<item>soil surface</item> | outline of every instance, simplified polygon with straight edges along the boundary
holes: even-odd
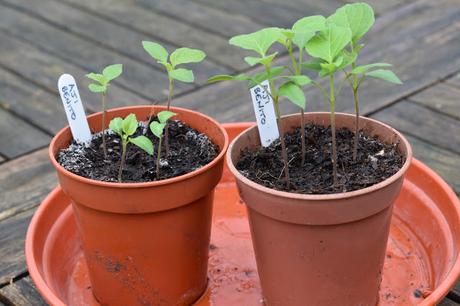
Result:
[[[266,148],[262,147],[256,151],[244,150],[241,155],[236,167],[244,176],[261,185],[278,190],[307,194],[327,194],[345,192],[361,189],[378,183],[395,174],[403,165],[405,158],[397,149],[397,144],[383,144],[376,138],[369,137],[360,130],[357,160],[353,161],[352,153],[354,133],[346,128],[337,129],[338,175],[338,185],[333,187],[331,152],[331,128],[309,124],[305,127],[306,139],[306,146],[305,163],[301,166],[301,147],[300,128],[285,136],[286,145],[288,153],[290,180],[289,186],[285,181],[283,162],[281,155],[281,147],[279,139]]]
[[[207,136],[186,125],[178,120],[168,122],[169,148],[168,157],[165,153],[164,138],[160,160],[160,179],[166,179],[182,175],[193,171],[209,163],[218,155],[219,149]],[[102,146],[102,133],[93,134],[93,139],[88,147],[74,142],[66,149],[60,151],[57,157],[58,162],[67,170],[78,175],[91,179],[110,182],[117,182],[121,156],[121,138],[110,130],[106,130],[106,136],[108,156],[104,158]],[[156,180],[156,164],[158,140],[148,128],[147,136],[154,143],[154,155],[150,155],[133,144],[128,144],[125,164],[122,176],[122,182],[147,182]],[[145,123],[141,123],[133,137],[143,134]]]

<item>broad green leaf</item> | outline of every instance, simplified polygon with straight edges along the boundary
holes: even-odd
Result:
[[[303,75],[299,75],[297,76],[288,76],[287,78],[299,86],[303,86],[311,83],[313,81],[307,76]]]
[[[324,62],[320,59],[314,59],[310,61],[306,61],[301,64],[301,67],[304,69],[316,71],[320,71],[321,69],[321,63]]]
[[[261,83],[269,78],[269,77],[266,71],[264,71],[256,74],[252,77],[249,83],[249,87],[253,87],[260,84]],[[270,72],[270,78],[275,78],[282,74],[282,72],[287,68],[284,66],[274,66],[276,67],[271,67]]]
[[[380,69],[376,69],[378,70],[375,70],[365,73],[366,76],[368,76],[386,81],[391,83],[398,84],[402,84],[402,81],[390,70]]]
[[[307,42],[306,47],[307,52],[313,57],[319,58],[324,60],[329,63],[333,63],[335,59],[341,52],[344,48],[351,40],[351,33],[350,29],[343,27],[338,26],[334,24],[328,24],[325,30],[318,33],[317,35]]]
[[[138,126],[136,115],[131,113],[123,119],[122,125],[122,129],[125,135],[129,136],[133,135],[136,131]]]
[[[88,87],[90,91],[94,93],[99,93],[104,92],[108,89],[107,88],[105,85],[89,84],[89,86]]]
[[[325,29],[326,19],[324,16],[318,15],[313,15],[315,16],[310,16],[302,18],[295,22],[293,26],[292,25],[292,30],[295,32],[314,32],[321,31]]]
[[[253,66],[259,63],[263,65],[267,65],[271,63],[277,54],[277,52],[274,53],[264,57],[253,57],[249,56],[244,58],[245,61],[251,66]]]
[[[163,130],[164,130],[166,124],[164,123],[160,123],[156,121],[152,121],[150,125],[150,129],[155,136],[159,138],[161,138],[163,134]]]
[[[342,63],[337,67],[337,70],[343,69],[348,66],[355,62],[357,58],[358,52],[359,51],[353,50],[353,52],[348,52],[348,51],[344,49],[341,55],[341,56],[343,59]]]
[[[196,49],[187,48],[183,47],[185,48],[179,48],[174,51],[171,55],[170,57],[170,61],[173,67],[174,67],[180,64],[191,63],[197,63],[202,61],[206,56],[206,55],[203,51]]]
[[[295,45],[300,49],[304,49],[308,41],[314,37],[315,36],[315,32],[303,32],[297,31],[299,32],[295,32],[295,34],[292,40]]]
[[[279,36],[281,29],[273,27],[265,28],[255,32],[248,34],[239,35],[231,38],[229,41],[230,44],[247,50],[251,50],[256,52],[262,57],[264,57],[269,48],[276,42]]]
[[[151,57],[155,59],[159,62],[162,63],[166,63],[168,60],[168,56],[169,54],[165,48],[159,44],[154,42],[148,41],[143,41],[142,44],[144,49]]]
[[[374,64],[363,65],[355,67],[351,72],[353,74],[361,74],[365,73],[372,68],[377,67],[389,67],[393,65],[386,63],[372,63]]]
[[[104,75],[95,73],[90,73],[85,76],[88,77],[90,79],[98,82],[102,85],[106,85],[108,82],[109,81]]]
[[[374,23],[375,19],[373,10],[371,6],[363,2],[359,3],[348,4],[340,8],[332,15],[327,20],[339,26],[346,27],[350,29],[352,33],[352,41],[354,45],[370,28]]]
[[[187,69],[181,68],[177,68],[179,69],[174,69],[168,72],[170,78],[183,82],[187,83],[191,83],[194,82],[194,75],[192,71]]]
[[[123,132],[122,125],[123,119],[119,117],[115,117],[117,118],[112,119],[109,124],[109,128],[116,133],[121,136],[122,136]]]
[[[333,63],[321,63],[320,65],[322,69],[320,70],[324,71],[323,70],[327,72],[327,76],[328,75],[335,72],[337,70],[337,66]]]
[[[114,65],[110,65],[105,68],[104,69],[102,73],[104,77],[105,77],[110,81],[120,76],[122,72],[123,67],[122,64],[112,64]]]
[[[146,152],[150,155],[153,155],[154,148],[153,144],[150,139],[145,136],[142,136],[141,134],[141,136],[130,138],[129,141],[130,142],[137,146]]]
[[[221,81],[232,80],[236,80],[241,81],[250,79],[249,78],[248,76],[244,74],[241,74],[236,76],[226,75],[217,75],[212,77],[208,79],[206,83],[212,83]]]
[[[291,101],[293,103],[304,110],[305,110],[306,104],[306,100],[305,95],[301,88],[296,84],[293,82],[288,82],[280,86],[279,91],[279,96],[281,96],[285,97]]]
[[[167,111],[162,111],[157,114],[158,119],[160,122],[161,123],[165,123],[172,117],[176,115],[176,113],[169,111],[165,110]]]

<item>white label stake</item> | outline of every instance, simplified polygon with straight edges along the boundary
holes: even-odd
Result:
[[[78,142],[84,143],[88,144],[91,139],[91,134],[81,99],[78,90],[75,80],[70,74],[64,74],[60,76],[58,83],[58,87],[60,95],[71,130],[74,139]]]
[[[253,86],[250,90],[260,137],[261,145],[265,147],[269,146],[273,141],[279,138],[279,133],[276,118],[273,101],[269,93],[270,93],[269,84],[268,80],[264,80],[260,85]]]

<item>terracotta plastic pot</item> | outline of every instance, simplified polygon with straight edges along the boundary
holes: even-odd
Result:
[[[57,163],[55,157],[59,149],[66,148],[71,140],[71,132],[67,126],[52,139],[49,150],[50,159],[57,172],[60,184],[65,193],[71,200],[89,271],[93,294],[102,305],[189,305],[196,301],[205,290],[207,283],[207,269],[213,197],[213,191],[221,177],[225,153],[228,145],[228,137],[224,128],[211,118],[196,112],[180,108],[172,108],[177,118],[209,137],[220,149],[219,155],[210,163],[190,173],[177,177],[154,182],[136,183],[112,183],[93,180],[78,176],[66,170]],[[133,112],[140,119],[147,118],[150,111],[150,106],[137,106],[108,110],[107,123],[114,117],[123,117]],[[87,117],[92,131],[100,131],[100,113]],[[165,107],[156,107],[158,112]]]
[[[351,192],[327,195],[306,195],[277,191],[258,184],[244,177],[234,166],[244,148],[255,149],[261,146],[257,126],[249,128],[232,142],[227,153],[227,161],[230,171],[234,174],[241,197],[247,205],[252,238],[263,293],[267,306],[301,306],[310,305],[373,306],[377,304],[387,241],[392,213],[393,204],[401,189],[404,174],[410,165],[412,153],[409,143],[399,132],[380,122],[367,118],[361,118],[361,128],[369,135],[378,136],[381,141],[388,143],[399,142],[399,150],[407,157],[404,165],[395,175],[380,183],[370,187]],[[325,126],[329,125],[329,113],[307,113],[304,121]],[[336,126],[354,129],[354,115],[338,113],[336,117]],[[283,117],[282,122],[285,132],[300,126],[300,114]]]

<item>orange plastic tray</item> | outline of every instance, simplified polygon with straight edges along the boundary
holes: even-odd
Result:
[[[396,200],[380,293],[380,305],[434,305],[446,295],[460,275],[460,207],[458,199],[454,193],[440,177],[419,161],[414,160],[407,174],[401,195]],[[51,305],[67,305],[72,306],[99,305],[92,296],[87,270],[69,199],[63,193],[58,186],[42,203],[35,213],[28,230],[26,241],[26,255],[29,272],[39,291]],[[230,173],[225,168],[223,177],[215,192],[214,213],[209,262],[209,284],[206,292],[196,304],[200,306],[210,305],[219,306],[255,306],[263,304],[245,208],[238,195],[235,184]],[[252,124],[246,123],[225,125],[231,139]]]

